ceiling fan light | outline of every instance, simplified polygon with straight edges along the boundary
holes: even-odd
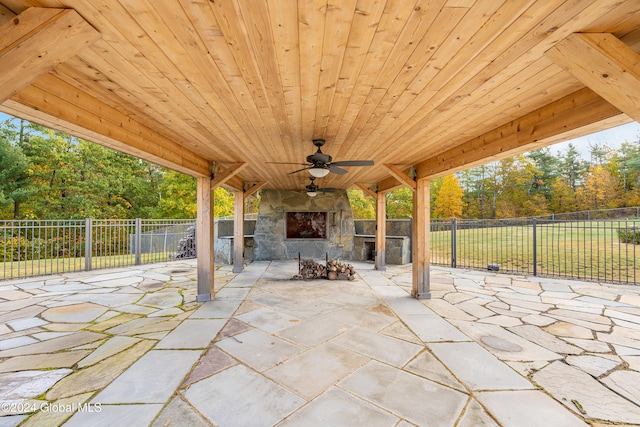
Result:
[[[317,178],[321,178],[324,177],[330,172],[328,168],[316,167],[312,167],[314,168],[309,169],[309,173],[313,176]]]
[[[317,196],[317,192],[313,191],[308,191],[307,194],[309,197],[315,197]]]

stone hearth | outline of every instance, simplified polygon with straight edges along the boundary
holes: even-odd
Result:
[[[265,190],[262,194],[254,235],[254,260],[283,260],[297,258],[299,254],[304,258],[325,259],[325,255],[330,258],[351,260],[353,256],[353,246],[355,231],[353,216],[346,191],[340,190],[333,192],[320,193],[315,197],[310,197],[303,191]],[[286,212],[326,212],[326,238],[299,238],[295,239],[286,237]]]

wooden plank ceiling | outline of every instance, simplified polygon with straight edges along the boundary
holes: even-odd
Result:
[[[307,172],[289,174],[304,166],[271,162],[305,163],[305,157],[315,152],[312,139],[326,139],[323,149],[334,161],[371,159],[374,167],[348,167],[347,175],[332,174],[315,182],[322,187],[390,189],[402,183],[394,177],[413,166],[421,177],[432,177],[638,119],[638,75],[640,44],[640,0],[338,0],[37,0],[0,0],[0,111],[38,122],[196,176],[225,172],[234,173],[233,186],[266,181],[266,188],[301,189],[309,182]],[[582,54],[568,42],[576,33],[604,34],[624,48],[621,70],[614,70],[602,89],[573,71],[582,68],[601,76],[608,59],[581,65]],[[615,98],[629,97],[628,105]],[[625,59],[634,72],[624,69]]]

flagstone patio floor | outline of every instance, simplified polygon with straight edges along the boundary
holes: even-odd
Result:
[[[291,280],[297,269],[296,261],[252,262],[239,274],[231,273],[231,266],[216,266],[216,299],[205,303],[196,302],[196,268],[194,260],[0,282],[0,427],[17,426],[357,426],[569,426],[640,425],[640,288],[439,268],[431,269],[432,300],[411,299],[411,266],[391,266],[381,273],[369,263],[353,263],[358,273],[356,281]]]

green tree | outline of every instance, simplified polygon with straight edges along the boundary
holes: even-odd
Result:
[[[596,143],[592,144],[589,144],[591,159],[591,166],[598,165],[602,165],[611,151],[611,148],[605,143],[601,144]]]
[[[217,187],[214,191],[214,217],[218,218],[223,217],[234,216],[234,197],[233,193],[221,187]]]
[[[487,194],[485,184],[486,166],[483,165],[478,167],[467,169],[460,174],[461,178],[460,182],[464,192],[463,200],[465,208],[462,215],[469,218],[486,218]]]
[[[387,218],[392,219],[412,218],[413,210],[413,191],[408,188],[404,187],[388,192],[386,195],[386,206]]]
[[[587,165],[581,157],[580,154],[572,143],[569,143],[566,153],[560,158],[560,170],[561,174],[574,192],[576,191],[581,177],[583,176],[587,169]]]
[[[347,194],[351,207],[354,219],[375,219],[375,214],[376,204],[375,200],[370,197],[365,197],[362,190],[347,190]]]
[[[621,146],[617,154],[617,159],[619,167],[619,177],[620,175],[623,203],[624,206],[637,206],[640,202],[640,141],[633,143],[624,142]]]
[[[163,173],[162,180],[160,186],[160,199],[158,204],[159,216],[163,218],[184,219],[196,218],[197,213],[196,190],[196,179],[185,174],[168,170]]]
[[[3,218],[20,219],[20,207],[35,191],[29,187],[30,180],[28,159],[24,155],[20,149],[9,142],[4,137],[0,136],[0,209]],[[9,208],[9,212],[4,211]]]
[[[525,157],[531,160],[535,169],[533,175],[529,180],[527,191],[528,196],[531,197],[537,194],[542,194],[547,198],[551,198],[552,188],[552,184],[559,175],[559,159],[551,154],[549,148],[542,148],[528,153]]]
[[[442,184],[438,190],[435,200],[435,207],[433,211],[433,218],[459,218],[462,214],[464,204],[462,199],[464,194],[457,177],[454,174],[443,177]]]

